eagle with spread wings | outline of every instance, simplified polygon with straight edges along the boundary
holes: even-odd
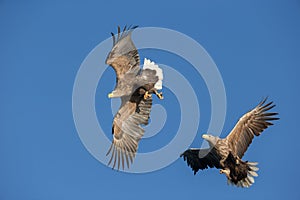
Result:
[[[112,168],[117,167],[119,169],[121,164],[123,169],[124,169],[125,162],[128,167],[132,164],[138,148],[138,144],[144,133],[144,129],[140,125],[147,125],[152,105],[152,94],[156,94],[159,99],[163,99],[162,93],[157,91],[162,90],[162,84],[163,76],[162,69],[158,67],[155,63],[145,58],[143,68],[140,68],[140,58],[137,50],[131,38],[131,33],[137,26],[126,28],[126,25],[122,32],[119,26],[117,35],[112,33],[113,45],[112,49],[108,55],[106,60],[106,64],[110,65],[115,71],[117,79],[115,89],[107,97],[112,98],[121,97],[121,105],[113,120],[112,131],[113,136],[112,143],[106,155],[111,155],[108,165],[112,164]]]
[[[262,100],[256,107],[241,117],[233,129],[226,138],[222,139],[221,138],[206,134],[202,135],[203,139],[208,141],[210,148],[205,149],[193,148],[187,150],[181,155],[194,172],[195,175],[200,169],[202,170],[214,167],[221,170],[219,171],[227,176],[227,183],[241,187],[250,187],[254,182],[254,177],[258,176],[256,171],[258,171],[257,162],[253,162],[243,161],[242,158],[255,136],[259,136],[265,129],[272,125],[271,121],[280,119],[275,117],[279,113],[271,112],[267,112],[275,106],[272,102],[266,103],[266,99]]]

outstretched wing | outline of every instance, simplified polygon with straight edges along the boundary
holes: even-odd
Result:
[[[267,98],[266,98],[261,102],[252,110],[242,116],[228,136],[226,138],[233,152],[240,158],[242,158],[248,147],[252,142],[254,136],[259,136],[262,132],[266,128],[271,125],[274,125],[269,121],[271,121],[280,119],[273,116],[278,115],[278,113],[272,112],[266,112],[276,106],[271,104],[274,102],[270,102],[265,105]]]
[[[193,149],[189,149],[182,153],[180,157],[183,157],[185,162],[186,161],[187,161],[187,165],[191,167],[194,172],[194,176],[199,170],[199,169],[203,170],[208,168],[208,167],[212,168],[214,167],[219,169],[220,168],[221,168],[220,164],[220,160],[221,158],[214,149],[199,149],[195,148]]]
[[[121,163],[124,170],[124,161],[126,162],[128,169],[131,163],[132,163],[137,151],[139,141],[144,134],[144,129],[139,125],[147,125],[151,109],[152,103],[152,98],[150,97],[145,100],[142,96],[135,92],[129,100],[123,97],[121,107],[116,115],[114,119],[112,130],[113,136],[112,145],[106,155],[112,154],[110,160],[108,164],[109,166],[113,161],[113,168],[117,167],[119,169]]]
[[[119,80],[122,76],[123,75],[129,71],[133,73],[137,74],[140,68],[140,60],[138,52],[131,38],[131,34],[132,32],[137,26],[126,28],[126,25],[121,33],[120,27],[118,27],[118,33],[119,34],[115,35],[111,32],[113,39],[113,45],[112,49],[108,55],[106,60],[106,64],[112,66],[115,71],[117,75],[117,80]]]

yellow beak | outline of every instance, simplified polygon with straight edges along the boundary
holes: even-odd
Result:
[[[203,134],[202,137],[204,139],[208,139],[208,135],[207,134]]]
[[[110,92],[108,95],[108,98],[112,98],[113,96],[112,92],[111,94]]]

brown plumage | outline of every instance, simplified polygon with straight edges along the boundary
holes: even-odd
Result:
[[[220,169],[220,173],[224,173],[227,177],[228,183],[242,187],[250,187],[254,182],[254,178],[258,174],[255,172],[259,169],[256,167],[257,163],[253,162],[243,161],[242,158],[247,149],[252,142],[254,136],[259,136],[268,126],[273,125],[271,121],[280,119],[274,116],[279,114],[277,113],[268,111],[273,108],[272,102],[265,104],[266,98],[255,107],[255,108],[242,116],[228,136],[223,139],[210,135],[204,134],[202,137],[209,142],[210,148],[206,149],[188,149],[181,155],[187,163],[193,170],[195,175],[199,169],[203,170],[209,167],[212,168],[214,167]]]
[[[139,93],[137,90],[129,99],[125,99],[129,97],[122,97],[122,105],[117,113],[114,118],[112,130],[113,135],[113,139],[112,144],[107,154],[108,156],[111,152],[111,157],[108,166],[113,162],[113,168],[117,167],[119,169],[121,163],[124,170],[124,161],[126,162],[128,169],[131,163],[132,163],[138,148],[138,143],[144,134],[144,129],[139,124],[147,125],[151,109],[152,103],[152,98],[151,96],[145,100]]]
[[[128,168],[129,168],[135,157],[138,147],[138,143],[144,134],[144,130],[140,125],[147,125],[149,119],[152,103],[152,98],[151,93],[155,93],[158,97],[162,98],[161,94],[157,92],[155,86],[158,81],[162,82],[161,68],[160,70],[156,64],[153,68],[154,63],[149,64],[147,69],[140,69],[140,58],[137,50],[131,39],[131,33],[136,27],[126,29],[126,25],[122,33],[120,27],[118,27],[118,33],[116,37],[112,32],[113,42],[113,47],[106,60],[106,64],[111,65],[116,73],[117,83],[113,92],[109,94],[109,98],[121,97],[121,105],[113,120],[112,133],[113,134],[112,145],[106,154],[111,156],[108,165],[112,164],[112,167],[119,169],[121,165],[124,170],[125,162]]]

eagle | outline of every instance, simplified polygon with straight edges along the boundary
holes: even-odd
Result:
[[[227,137],[222,139],[208,134],[203,134],[202,138],[209,142],[209,148],[205,149],[191,148],[182,153],[181,156],[193,170],[195,175],[200,169],[203,170],[209,168],[214,168],[220,169],[220,174],[225,174],[227,178],[227,183],[230,185],[234,185],[240,187],[250,187],[254,182],[254,177],[258,177],[257,170],[258,172],[257,162],[253,162],[243,161],[242,158],[255,136],[259,136],[265,129],[272,125],[271,121],[280,119],[275,117],[279,113],[271,112],[267,112],[275,106],[272,102],[266,103],[267,98],[265,98],[253,109],[242,116]]]
[[[121,163],[123,170],[125,161],[128,169],[131,163],[132,164],[138,148],[138,144],[145,132],[142,125],[147,125],[149,121],[149,117],[152,105],[152,94],[156,94],[159,99],[163,99],[162,92],[157,92],[162,89],[163,72],[161,68],[150,60],[145,58],[144,60],[143,69],[140,68],[140,58],[137,50],[131,38],[131,33],[137,26],[126,28],[126,25],[121,33],[121,30],[119,26],[117,36],[112,32],[113,46],[107,57],[105,62],[113,68],[116,74],[116,85],[113,91],[107,96],[110,98],[121,98],[121,105],[113,120],[112,131],[113,136],[112,143],[106,155],[106,156],[111,155],[108,165],[112,165],[113,170],[117,166],[119,171]]]

